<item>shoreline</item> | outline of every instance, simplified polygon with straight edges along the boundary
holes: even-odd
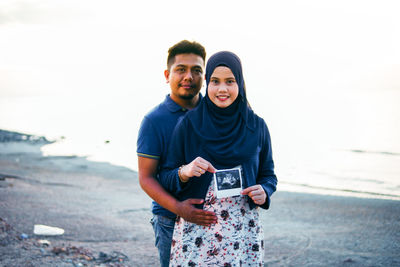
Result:
[[[91,162],[84,157],[72,156],[43,156],[40,147],[45,144],[16,143],[0,144],[4,149],[0,149],[0,256],[0,266],[144,266],[157,266],[157,252],[153,244],[153,234],[149,221],[151,217],[150,208],[150,200],[141,190],[137,180],[137,173],[125,167],[115,166],[105,162]],[[65,234],[58,236],[41,236],[33,234],[34,224],[42,224],[65,229]],[[39,245],[40,240],[48,241],[50,245]]]
[[[290,192],[297,193],[314,194],[324,196],[324,195],[344,197],[350,197],[368,199],[375,199],[379,200],[380,199],[387,200],[400,201],[400,196],[398,195],[373,192],[349,189],[337,189],[333,188],[316,186],[305,184],[300,184],[288,182],[284,182],[280,182],[281,187],[280,191]],[[284,187],[282,190],[282,186]]]
[[[296,192],[310,194],[352,197],[395,200],[400,201],[400,186],[397,182],[392,183],[385,178],[375,179],[370,176],[358,178],[356,173],[354,179],[357,183],[353,183],[352,179],[343,175],[344,183],[337,181],[333,181],[331,177],[340,176],[340,174],[332,174],[327,172],[323,175],[315,175],[316,170],[301,171],[298,173],[289,172],[285,169],[278,170],[280,179],[278,186],[278,191]],[[137,165],[132,162],[137,162],[137,157],[135,153],[116,153],[116,148],[109,144],[115,142],[108,140],[95,145],[96,149],[91,146],[81,147],[64,136],[61,136],[51,140],[43,136],[39,136],[35,135],[3,130],[0,129],[0,150],[7,151],[12,151],[31,152],[37,146],[42,148],[32,152],[42,153],[45,157],[64,156],[85,158],[89,161],[94,162],[108,163],[117,166],[126,167],[137,173]],[[356,153],[362,155],[368,155],[372,154],[382,156],[389,156],[388,160],[392,162],[390,167],[394,168],[399,159],[399,153],[379,151],[351,150],[345,150],[350,153]],[[295,177],[306,177],[309,179],[292,179]],[[359,181],[367,183],[361,184],[357,184]],[[327,179],[324,183],[318,182]],[[389,179],[397,179],[393,177]]]
[[[116,166],[103,162],[88,161],[85,157],[69,156],[43,156],[40,150],[40,144],[16,143],[0,152],[0,246],[0,266],[158,266],[158,258],[154,243],[153,231],[149,222],[151,217],[150,206],[151,201],[141,189],[137,179],[137,173],[128,168]],[[400,266],[400,202],[394,200],[374,199],[277,191],[272,197],[271,208],[267,211],[261,210],[261,215],[265,238],[265,266]],[[33,224],[43,224],[66,229],[62,236],[37,236],[33,234]],[[109,256],[116,255],[117,261],[101,262],[101,253]],[[49,240],[50,246],[38,244],[39,240]],[[26,234],[29,238],[21,238],[21,234]],[[32,148],[26,152],[26,146]]]

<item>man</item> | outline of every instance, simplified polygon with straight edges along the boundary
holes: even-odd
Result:
[[[153,215],[152,222],[156,240],[156,246],[159,251],[161,266],[169,266],[170,251],[173,231],[176,215],[180,216],[186,220],[201,225],[208,226],[217,221],[214,213],[195,208],[193,204],[200,204],[205,200],[197,199],[190,199],[183,201],[179,201],[163,188],[159,182],[159,172],[165,163],[170,138],[177,122],[187,111],[196,107],[201,99],[199,93],[202,86],[206,52],[203,46],[196,42],[191,42],[184,40],[174,45],[168,50],[167,69],[163,72],[167,82],[170,86],[171,92],[166,96],[165,100],[146,115],[143,120],[138,135],[137,146],[139,177],[139,181],[142,188],[153,200],[152,209]]]

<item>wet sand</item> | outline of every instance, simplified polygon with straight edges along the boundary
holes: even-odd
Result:
[[[149,222],[151,217],[150,200],[138,184],[137,173],[127,168],[111,165],[107,163],[91,162],[82,157],[66,156],[43,157],[40,151],[43,140],[32,142],[7,140],[0,143],[0,266],[158,266],[158,258],[154,243],[153,231]],[[328,196],[278,191],[273,196],[270,210],[261,212],[265,235],[265,266],[400,266],[400,201]],[[42,224],[63,228],[66,232],[60,236],[34,236],[33,231],[34,224]],[[44,239],[50,241],[50,246],[41,245],[37,242]]]

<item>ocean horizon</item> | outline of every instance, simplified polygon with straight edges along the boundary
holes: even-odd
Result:
[[[370,116],[367,124],[359,124],[364,121],[363,116],[354,122],[351,114],[339,117],[337,121],[331,121],[332,129],[327,128],[327,115],[323,109],[315,115],[306,110],[301,116],[292,115],[292,119],[281,109],[276,112],[276,106],[265,108],[255,100],[252,104],[254,111],[265,119],[271,134],[274,158],[278,180],[278,190],[331,195],[400,200],[400,148],[395,136],[388,135],[387,131],[365,132],[365,136],[354,136],[375,125],[386,126],[381,122],[387,120],[387,128],[397,117],[381,119],[378,115],[376,121]],[[42,136],[56,142],[42,146],[42,151],[45,156],[70,155],[86,157],[90,160],[108,162],[115,165],[123,166],[137,171],[136,139],[141,120],[148,111],[164,99],[166,93],[160,92],[158,97],[144,98],[140,99],[134,95],[120,96],[113,96],[111,103],[109,98],[98,96],[94,101],[94,96],[51,96],[47,95],[0,98],[0,129]],[[391,95],[386,93],[387,104],[400,94],[394,90]],[[350,125],[359,123],[358,127],[339,130],[335,128],[341,125]],[[386,106],[386,111],[396,110],[395,107]],[[379,111],[365,111],[367,115]],[[348,121],[342,121],[347,117]]]

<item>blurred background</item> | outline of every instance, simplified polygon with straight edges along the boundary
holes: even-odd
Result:
[[[0,5],[0,129],[44,136],[57,142],[43,147],[44,155],[73,155],[86,156],[92,160],[109,162],[137,170],[136,144],[137,132],[144,115],[164,99],[170,90],[163,76],[169,47],[183,39],[198,41],[206,47],[208,57],[219,50],[232,50],[242,59],[249,101],[256,113],[265,119],[271,133],[274,155],[280,190],[379,198],[400,199],[400,22],[398,1],[367,1],[356,0],[320,1],[316,0],[244,1],[153,1],[1,0]]]

